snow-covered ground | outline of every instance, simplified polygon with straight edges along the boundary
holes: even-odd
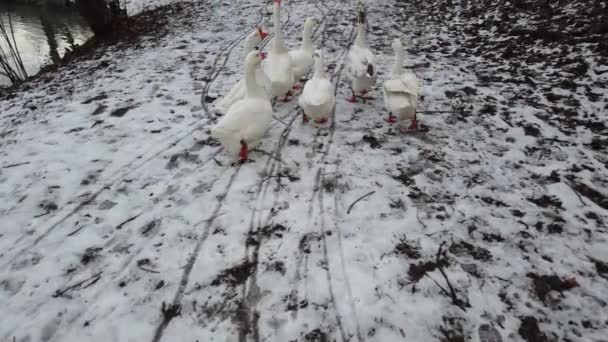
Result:
[[[0,341],[480,341],[480,332],[499,332],[503,341],[605,341],[608,335],[607,278],[608,164],[606,126],[608,67],[593,43],[556,46],[532,39],[528,49],[510,48],[522,56],[509,59],[492,44],[503,44],[506,35],[483,21],[501,11],[494,8],[473,21],[468,8],[453,0],[447,8],[437,1],[380,1],[370,6],[370,43],[378,55],[381,81],[385,79],[392,61],[391,40],[400,36],[407,45],[408,64],[424,82],[419,119],[432,129],[426,134],[401,135],[382,120],[385,113],[378,88],[373,93],[379,100],[354,105],[345,101],[350,92],[344,58],[354,37],[353,3],[335,0],[286,3],[283,21],[288,45],[297,47],[306,15],[322,19],[314,41],[323,52],[336,87],[337,108],[329,126],[320,129],[303,124],[296,101],[275,103],[276,119],[252,162],[237,167],[208,134],[217,117],[210,109],[212,100],[230,88],[241,75],[242,41],[254,24],[271,25],[262,2],[224,1],[186,3],[172,8],[172,18],[163,37],[144,37],[127,47],[102,49],[95,57],[36,81],[25,91],[0,101]],[[561,58],[583,59],[588,67],[579,73],[550,62]]]
[[[151,10],[174,3],[179,2],[179,0],[125,0],[127,11],[129,15],[135,15],[147,10]]]

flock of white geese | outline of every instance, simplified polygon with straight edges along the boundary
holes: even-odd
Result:
[[[271,99],[281,98],[286,102],[291,100],[292,90],[300,90],[300,82],[305,82],[298,101],[303,111],[303,121],[306,125],[311,120],[318,126],[324,125],[333,113],[336,101],[332,81],[328,76],[321,56],[314,48],[312,38],[314,26],[319,23],[313,18],[307,18],[304,25],[302,44],[299,49],[290,52],[286,46],[280,25],[281,7],[281,0],[274,0],[273,16],[274,38],[268,54],[258,51],[258,46],[268,34],[261,27],[257,27],[246,37],[245,44],[244,76],[230,91],[214,103],[215,110],[224,114],[222,118],[211,130],[211,134],[220,141],[229,153],[237,155],[240,163],[248,160],[248,151],[260,143],[269,127],[274,114]],[[415,75],[403,67],[404,49],[400,39],[394,39],[392,44],[396,57],[388,78],[383,84],[383,97],[389,113],[385,121],[391,123],[397,123],[400,131],[404,133],[418,130],[416,111],[418,92],[418,81]],[[376,82],[377,76],[374,54],[366,42],[366,29],[367,21],[363,4],[359,2],[357,10],[357,35],[354,43],[349,52],[348,69],[350,74],[352,95],[347,101],[357,102],[357,98],[370,99],[367,95]],[[312,79],[304,79],[314,67]]]

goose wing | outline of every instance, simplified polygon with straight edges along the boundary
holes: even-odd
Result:
[[[384,83],[384,88],[387,92],[392,93],[404,93],[413,95],[417,96],[419,89],[418,80],[413,73],[404,73],[400,78],[388,80]]]
[[[376,74],[374,63],[374,56],[369,49],[356,46],[353,46],[349,54],[349,66],[350,72],[353,76],[360,77],[374,77]]]
[[[326,79],[312,79],[306,83],[302,95],[302,100],[306,103],[313,106],[319,106],[328,103],[332,101],[334,96],[332,87],[330,81]]]

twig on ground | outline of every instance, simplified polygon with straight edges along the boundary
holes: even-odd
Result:
[[[273,117],[272,115],[273,119],[277,121],[286,126],[290,126],[290,125],[279,118],[277,116],[273,115]]]
[[[434,232],[436,233],[425,234],[425,236],[430,237],[431,237],[436,234],[440,234],[448,232],[450,232],[450,230],[441,230],[443,231]]]
[[[84,225],[82,226],[68,234],[65,236],[69,236],[67,237],[71,236],[75,235],[75,234],[84,228]]]
[[[511,283],[512,282],[504,278],[498,276],[494,276],[495,278],[499,280],[507,283]]]
[[[435,263],[437,268],[444,279],[448,288],[448,291],[436,281],[427,273],[425,275],[433,280],[440,288],[444,294],[451,298],[452,304],[457,306],[465,312],[467,304],[458,298],[457,294],[448,277],[444,269],[443,264],[441,258],[444,254],[443,247],[446,243],[445,241],[440,244],[437,252],[436,257]]]
[[[142,214],[140,213],[126,220],[119,224],[116,228],[117,230],[122,229],[123,226],[128,223],[134,220]]]
[[[261,153],[265,155],[267,155],[272,158],[286,165],[288,164],[273,154],[260,149],[256,149],[258,148],[252,150],[252,151]]]
[[[420,209],[416,208],[417,209],[416,214],[417,219],[422,226],[426,229],[428,229],[428,226],[420,219],[419,214],[419,210]]]
[[[220,213],[211,217],[198,222],[193,226],[196,227],[203,223],[211,221],[218,217],[219,217],[225,214],[225,212],[221,213]]]
[[[582,198],[580,194],[573,186],[570,182],[567,181],[563,182],[571,188],[571,189],[576,195],[581,203],[585,206],[587,205]]]
[[[377,191],[372,191],[362,196],[353,202],[349,207],[347,211],[347,214],[350,214],[351,209],[355,206],[354,205],[363,199],[375,193]]]
[[[424,110],[420,111],[420,110],[416,112],[418,113],[431,114],[454,113],[456,113],[456,111],[454,110]]]
[[[34,216],[34,218],[37,218],[50,214],[51,211],[49,211],[45,212],[45,213]]]
[[[24,163],[19,163],[7,165],[2,167],[4,169],[6,169],[16,167],[18,166],[30,164],[30,162],[22,162]]]
[[[158,271],[153,270],[138,266],[138,268],[144,271],[146,271],[152,273],[161,273]]]
[[[96,283],[100,278],[103,272],[100,272],[86,279],[68,287],[62,290],[58,290],[51,296],[55,298],[62,296],[69,291],[76,288],[80,287],[91,280],[93,280],[92,282],[81,288],[86,288]]]

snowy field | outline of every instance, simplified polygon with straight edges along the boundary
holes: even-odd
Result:
[[[0,341],[379,341],[483,341],[484,335],[500,333],[503,341],[608,341],[608,136],[606,128],[608,70],[605,55],[592,41],[562,45],[533,38],[524,48],[490,23],[503,12],[493,7],[475,17],[459,2],[386,0],[369,2],[370,44],[378,54],[380,81],[385,80],[393,59],[390,40],[401,37],[407,49],[406,63],[423,82],[419,119],[431,129],[426,133],[402,135],[381,119],[386,115],[378,85],[372,93],[378,100],[355,104],[345,101],[350,94],[345,59],[355,35],[353,3],[342,1],[289,1],[284,5],[283,25],[288,46],[297,48],[305,17],[314,16],[322,21],[314,33],[315,44],[324,54],[337,96],[336,112],[326,127],[305,126],[296,100],[274,104],[275,119],[262,145],[249,156],[254,161],[237,167],[208,132],[218,118],[210,105],[240,78],[243,39],[255,24],[271,25],[264,2],[229,0],[189,2],[171,8],[173,17],[162,36],[147,36],[126,47],[101,49],[96,56],[33,82],[26,91],[0,101]],[[530,17],[509,18],[525,29]]]
[[[125,0],[127,11],[129,15],[135,15],[147,10],[151,10],[157,8],[174,3],[179,2],[178,0]],[[192,0],[186,0],[187,2]],[[239,2],[238,0],[234,2]]]

